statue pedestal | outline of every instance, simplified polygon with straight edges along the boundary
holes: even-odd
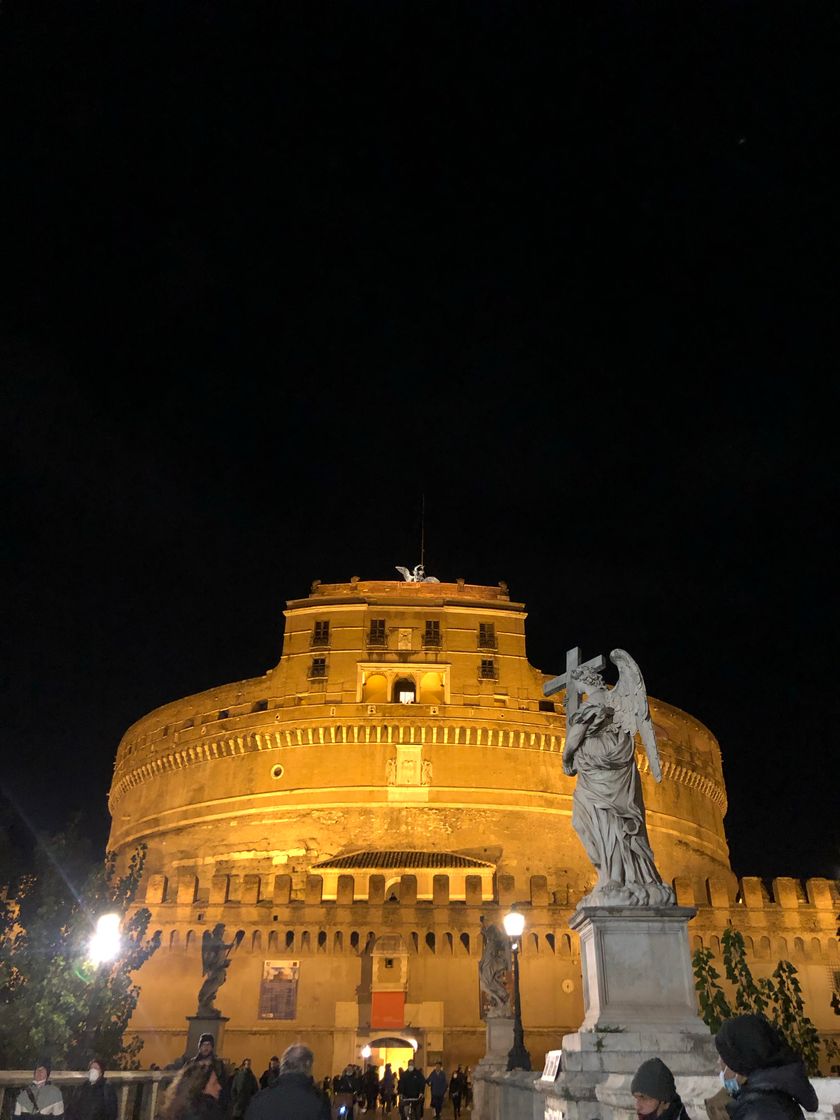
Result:
[[[485,1054],[475,1067],[473,1073],[473,1115],[482,1118],[490,1116],[489,1102],[486,1098],[486,1086],[484,1078],[505,1072],[507,1066],[508,1054],[514,1043],[514,1017],[495,1017],[486,1019],[486,1047]]]
[[[229,1017],[220,1015],[214,1017],[194,1015],[196,1016],[187,1016],[188,1028],[187,1042],[185,1054],[188,1058],[194,1056],[198,1049],[200,1035],[207,1033],[214,1036],[214,1047],[216,1056],[223,1057],[223,1045],[225,1025],[229,1021]]]
[[[581,1026],[581,1031],[604,1031],[613,1028],[676,1031],[709,1035],[708,1029],[698,1015],[686,923],[697,913],[693,908],[674,906],[659,907],[582,907],[573,916],[569,924],[580,936],[585,1017]]]
[[[573,915],[570,925],[580,936],[585,1018],[579,1031],[562,1038],[562,1075],[547,1092],[547,1107],[557,1107],[568,1120],[608,1120],[629,1115],[632,1109],[631,1078],[641,1063],[653,1055],[660,1057],[676,1076],[678,1092],[681,1077],[706,1076],[718,1066],[713,1036],[698,1015],[687,928],[695,909],[664,905],[660,907],[583,907]]]

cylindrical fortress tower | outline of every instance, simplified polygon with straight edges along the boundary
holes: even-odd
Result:
[[[472,1064],[485,1052],[478,983],[483,921],[499,921],[502,909],[514,900],[529,908],[522,960],[523,997],[533,1060],[581,1022],[580,967],[568,917],[596,876],[570,823],[574,781],[562,771],[565,720],[560,695],[547,700],[543,687],[551,677],[528,664],[523,603],[511,602],[506,585],[358,580],[341,584],[313,584],[309,597],[288,601],[281,662],[262,677],[224,685],[162,706],[132,725],[119,746],[110,798],[111,848],[124,857],[141,841],[148,851],[141,901],[149,907],[163,946],[140,971],[141,998],[131,1026],[146,1040],[145,1059],[166,1063],[183,1052],[185,1016],[192,1015],[201,978],[200,939],[218,923],[241,935],[218,1003],[229,1019],[223,1052],[236,1060],[249,1053],[258,1066],[293,1040],[312,1045],[319,1075],[336,1073],[369,1044],[377,1061],[402,1060],[381,1038],[417,1046],[422,1065],[443,1054],[448,1063]],[[719,746],[710,732],[690,716],[659,700],[649,700],[664,771],[662,784],[654,783],[639,749],[649,835],[663,880],[678,880],[681,899],[736,896],[723,825],[726,803]]]
[[[561,704],[545,700],[542,687],[550,677],[529,665],[525,651],[525,606],[510,601],[506,586],[354,580],[345,584],[315,584],[308,598],[288,602],[282,659],[266,676],[219,687],[160,707],[130,727],[120,745],[109,802],[113,820],[110,847],[121,851],[142,840],[149,844],[147,871],[167,873],[178,867],[231,862],[259,872],[289,861],[301,872],[328,858],[363,849],[447,850],[491,862],[498,872],[524,877],[544,873],[550,890],[582,891],[595,875],[571,826],[572,779],[563,774],[561,757],[566,725]],[[663,764],[663,783],[651,780],[643,752],[639,753],[650,838],[663,879],[729,874],[728,850],[723,825],[726,803],[719,746],[711,733],[691,716],[651,697],[650,704]]]

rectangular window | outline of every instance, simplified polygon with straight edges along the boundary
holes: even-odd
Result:
[[[326,658],[320,657],[313,658],[310,666],[309,675],[311,679],[325,678],[327,674],[326,663]]]
[[[371,646],[382,647],[386,645],[386,628],[384,619],[372,619],[369,624],[368,643]]]
[[[479,678],[486,680],[496,680],[496,667],[494,659],[482,659],[479,668]]]
[[[479,634],[478,643],[480,649],[497,649],[496,642],[495,627],[493,623],[481,623],[479,626]]]
[[[292,1020],[296,1018],[296,1003],[300,966],[300,962],[295,960],[279,960],[271,961],[265,960],[260,988],[258,1018],[266,1019]]]
[[[440,622],[436,620],[426,620],[423,637],[423,643],[424,647],[441,647],[441,639]]]
[[[545,700],[540,700],[538,703],[538,708],[540,711],[551,712],[556,712],[556,707],[554,702]]]
[[[329,630],[330,624],[328,620],[326,621],[319,621],[315,622],[312,637],[312,646],[327,646],[329,643]]]

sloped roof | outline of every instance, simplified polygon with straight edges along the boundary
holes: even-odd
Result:
[[[493,864],[462,855],[437,851],[377,850],[372,851],[362,851],[329,859],[313,865],[312,870],[327,869],[427,869],[460,868],[493,869]]]

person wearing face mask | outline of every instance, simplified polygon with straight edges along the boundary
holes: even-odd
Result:
[[[88,1078],[71,1100],[67,1110],[68,1120],[117,1120],[118,1106],[116,1093],[113,1087],[105,1077],[105,1068],[101,1059],[95,1058],[88,1065]]]
[[[637,1117],[665,1120],[690,1120],[677,1091],[672,1071],[657,1056],[644,1061],[634,1075],[631,1085],[631,1092],[634,1099]]]
[[[34,1070],[32,1082],[19,1093],[16,1099],[14,1111],[14,1116],[29,1115],[64,1116],[64,1104],[61,1090],[49,1081],[51,1066],[48,1059],[40,1059]]]
[[[732,1098],[725,1106],[731,1120],[803,1120],[803,1109],[814,1113],[819,1107],[816,1092],[808,1078],[802,1058],[792,1049],[778,1030],[763,1015],[745,1014],[725,1020],[715,1036],[715,1045],[719,1055],[721,1080]]]

